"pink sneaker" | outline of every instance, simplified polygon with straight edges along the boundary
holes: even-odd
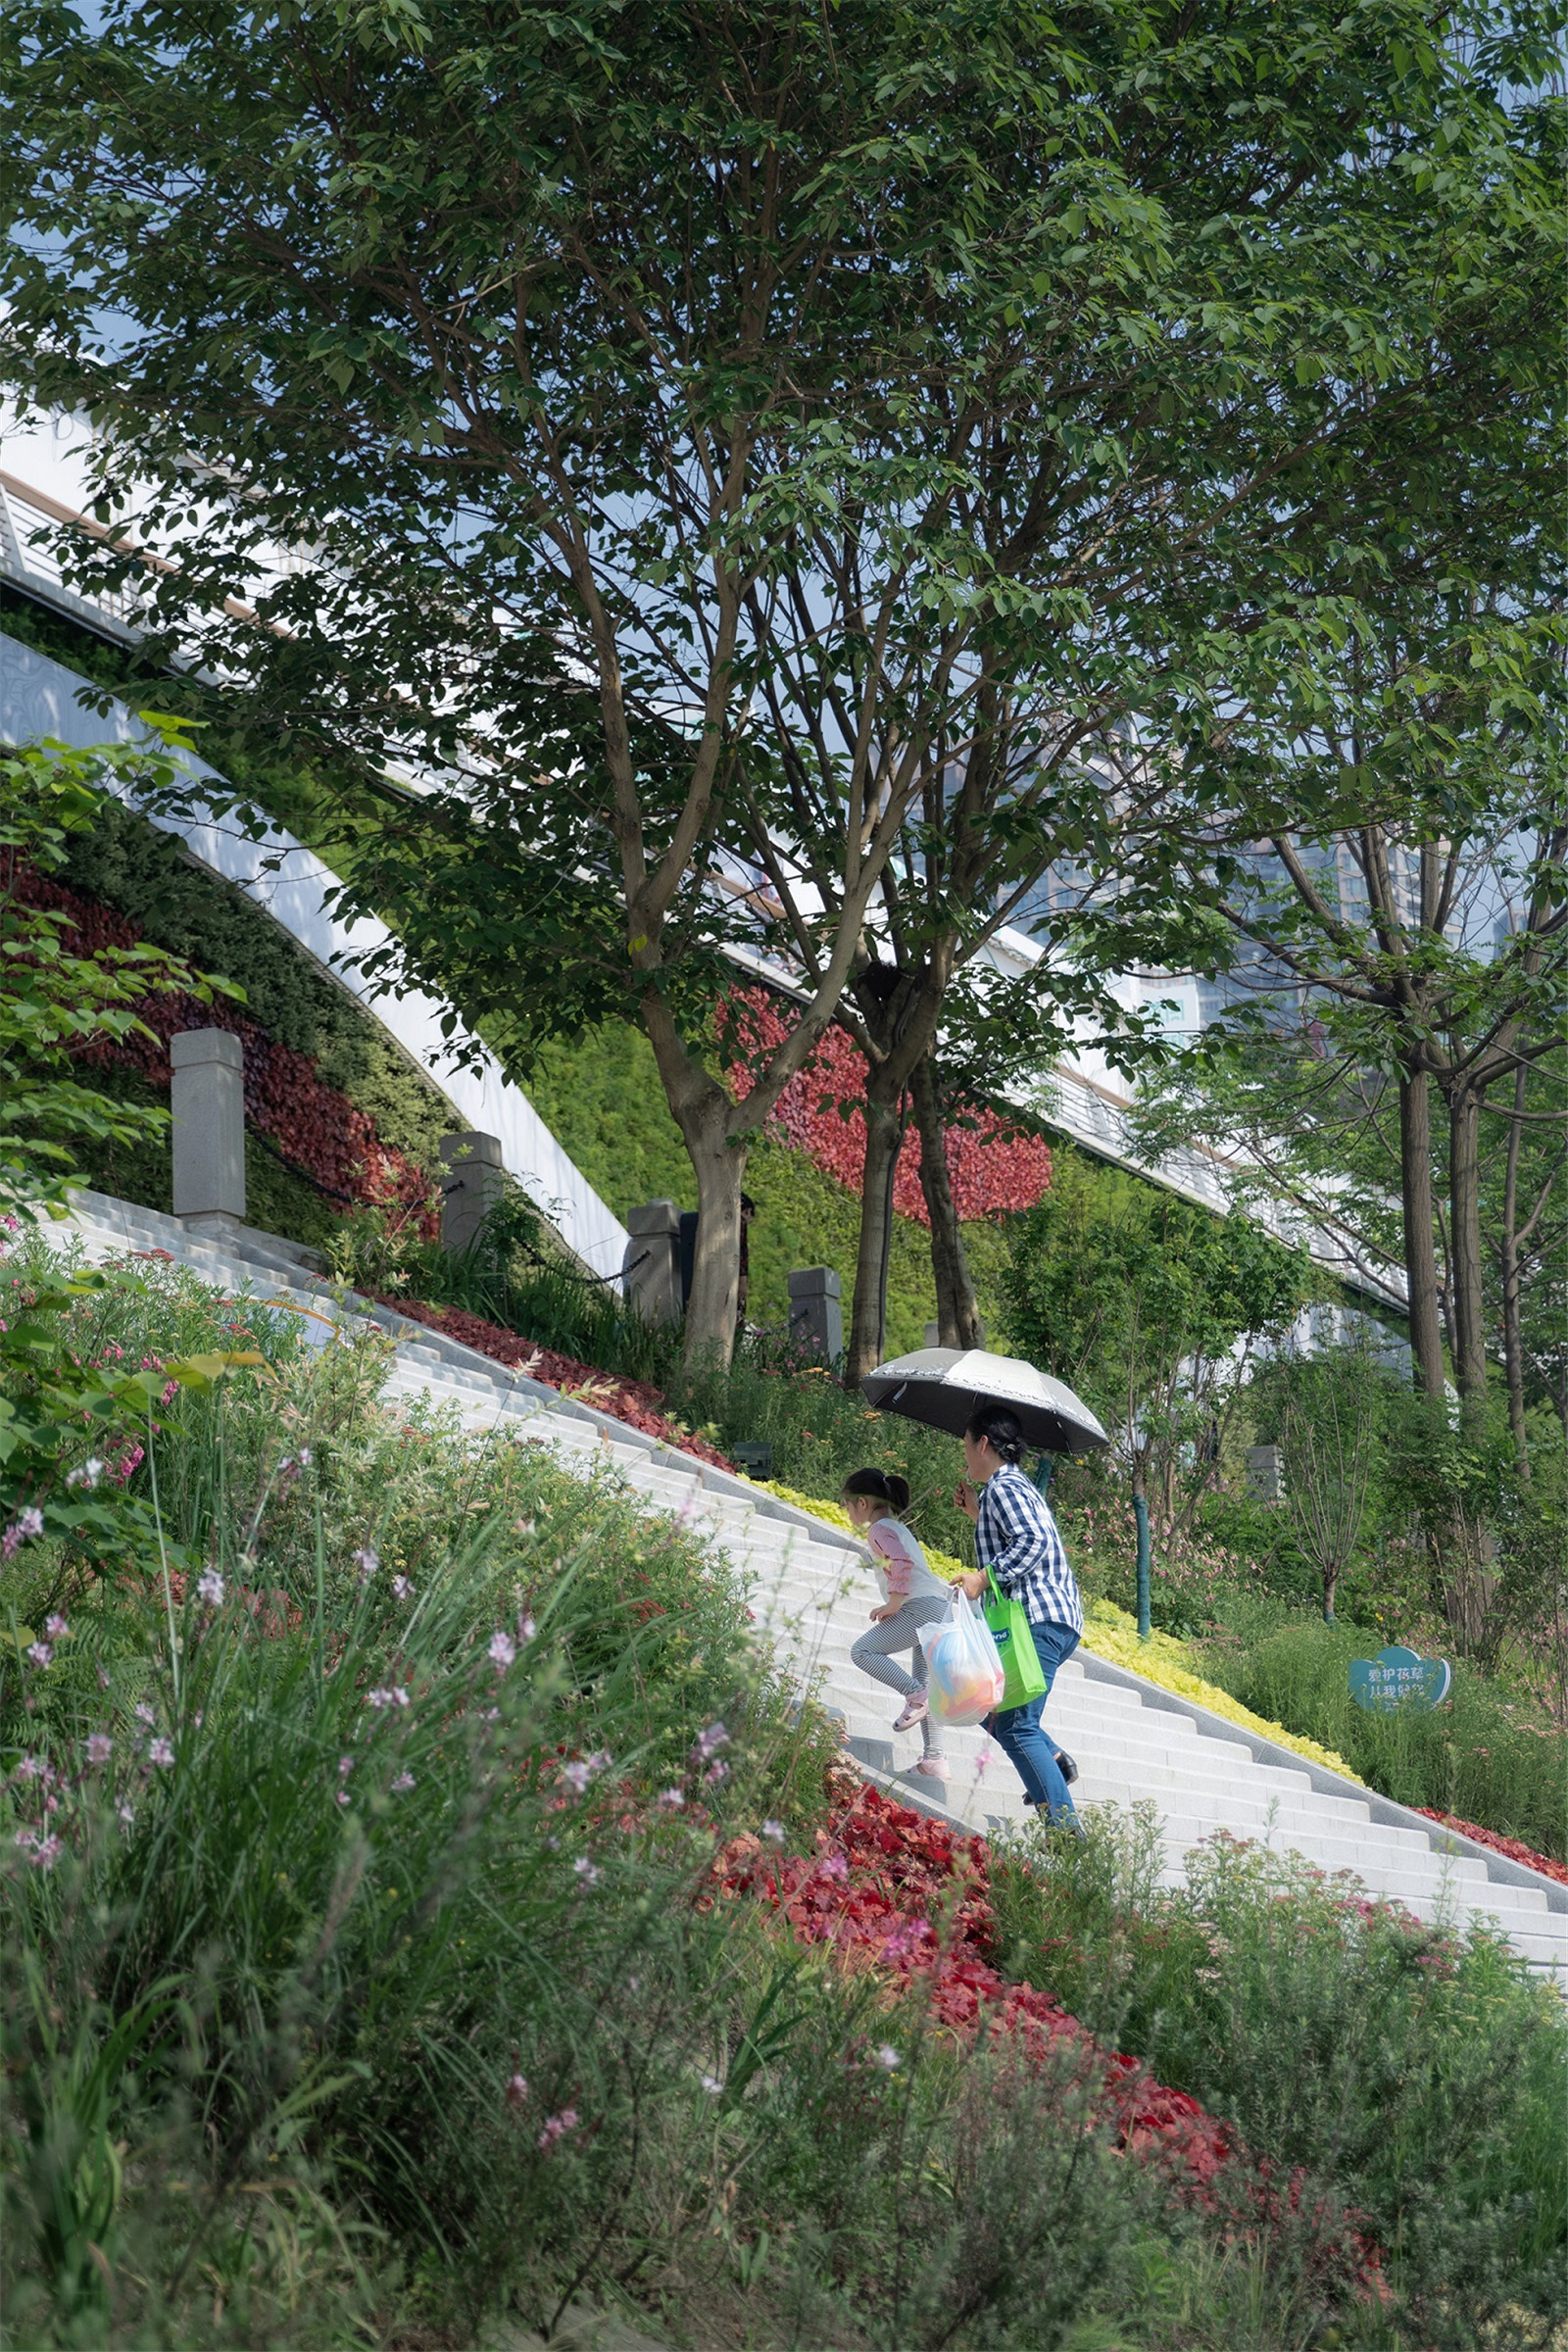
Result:
[[[916,1692],[906,1699],[903,1711],[892,1727],[896,1733],[907,1729],[923,1720],[928,1712],[928,1698],[924,1692]]]
[[[948,1765],[946,1759],[940,1756],[927,1756],[918,1760],[912,1769],[918,1773],[931,1778],[945,1781],[948,1773]]]

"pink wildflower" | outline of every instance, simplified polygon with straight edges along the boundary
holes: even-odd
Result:
[[[169,1739],[159,1738],[151,1741],[148,1751],[149,1762],[155,1766],[168,1767],[175,1761],[173,1748]]]
[[[360,1582],[367,1583],[376,1574],[379,1567],[378,1555],[370,1546],[365,1546],[356,1550],[352,1556],[360,1575]]]
[[[30,1661],[40,1669],[46,1669],[50,1665],[53,1653],[49,1644],[40,1641],[29,1645],[26,1654]]]
[[[686,1801],[683,1791],[677,1788],[669,1788],[661,1792],[657,1802],[662,1808],[672,1811],[682,1809]]]
[[[69,1623],[63,1615],[53,1612],[46,1620],[45,1631],[51,1641],[58,1641],[68,1637],[70,1633]]]
[[[105,1733],[95,1733],[88,1736],[84,1746],[88,1765],[100,1766],[108,1762],[113,1752],[113,1740]]]
[[[528,2084],[525,2078],[519,2073],[514,2073],[507,2082],[504,2092],[506,2103],[515,2112],[520,2111],[528,2096]]]
[[[786,1835],[784,1825],[776,1820],[770,1819],[763,1822],[761,1829],[761,1836],[774,1843],[783,1844]]]
[[[392,1792],[401,1793],[413,1788],[416,1785],[415,1776],[405,1771],[398,1774],[389,1785]]]
[[[601,1870],[586,1857],[580,1857],[574,1864],[574,1874],[580,1883],[586,1886],[598,1885],[602,1876]]]
[[[222,1605],[225,1590],[223,1577],[215,1569],[207,1569],[197,1582],[197,1592],[200,1599],[209,1606],[215,1609]]]
[[[399,1575],[391,1580],[391,1591],[395,1598],[403,1600],[412,1596],[414,1589],[406,1577]]]
[[[541,2151],[548,2153],[561,2138],[577,2128],[578,2118],[574,2109],[568,2108],[549,2118],[539,2135],[537,2143]]]
[[[515,1661],[516,1647],[514,1641],[503,1630],[498,1629],[493,1635],[488,1647],[488,1656],[500,1672],[504,1673]]]
[[[10,1561],[23,1542],[36,1537],[42,1533],[44,1524],[41,1511],[32,1505],[22,1510],[6,1527],[0,1541],[0,1557]]]
[[[91,1457],[68,1473],[65,1483],[69,1489],[83,1485],[89,1493],[94,1490],[105,1469],[105,1463],[95,1455]]]

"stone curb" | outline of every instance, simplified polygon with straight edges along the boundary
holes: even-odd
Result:
[[[439,1330],[352,1292],[311,1291],[346,1317],[380,1328],[401,1344],[427,1348],[440,1359],[500,1391],[509,1408],[524,1401],[578,1419],[691,1477],[704,1489],[747,1503],[757,1514],[800,1528],[831,1548],[841,1533],[810,1512],[760,1491],[748,1480],[701,1460],[498,1362]],[[1465,1855],[1484,1863],[1489,1880],[1544,1892],[1548,1913],[1568,1914],[1568,1886],[1344,1777],[1200,1704],[1101,1658],[1082,1643],[1077,1653],[1086,1677],[1133,1690],[1150,1706],[1184,1716],[1205,1737],[1242,1743],[1257,1761],[1306,1775],[1316,1793],[1352,1798],[1368,1807],[1372,1821],[1419,1832],[1434,1852]],[[272,1238],[245,1230],[228,1245],[210,1235],[191,1235],[172,1217],[83,1189],[76,1197],[101,1225],[128,1218],[187,1248],[193,1239],[249,1262],[266,1278],[298,1273],[310,1280],[311,1268],[268,1248]],[[868,1755],[856,1758],[866,1778],[912,1808],[969,1835],[969,1826]],[[846,1537],[836,1546],[854,1548]]]
[[[1450,1831],[1418,1813],[1310,1760],[1298,1751],[1250,1731],[1214,1711],[1103,1659],[1082,1645],[1075,1654],[1088,1678],[1136,1691],[1148,1705],[1187,1717],[1203,1735],[1244,1744],[1256,1761],[1305,1774],[1318,1794],[1352,1798],[1367,1805],[1374,1822],[1418,1831],[1436,1852],[1459,1854],[1483,1861],[1490,1878],[1497,1883],[1538,1889],[1545,1894],[1548,1912],[1568,1913],[1568,1887],[1532,1868],[1518,1863],[1461,1833]]]

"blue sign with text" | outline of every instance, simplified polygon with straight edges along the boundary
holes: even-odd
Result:
[[[1440,1659],[1425,1659],[1406,1647],[1395,1644],[1382,1650],[1374,1660],[1351,1660],[1348,1671],[1350,1696],[1366,1711],[1392,1712],[1407,1705],[1425,1711],[1436,1707],[1447,1696],[1451,1679],[1449,1663]]]

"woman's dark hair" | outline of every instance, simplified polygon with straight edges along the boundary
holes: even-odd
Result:
[[[1017,1464],[1025,1450],[1022,1427],[1015,1413],[1001,1404],[978,1405],[965,1426],[965,1436],[977,1441],[986,1440],[1004,1463]]]
[[[902,1515],[908,1507],[911,1492],[908,1482],[896,1473],[885,1473],[874,1468],[864,1468],[851,1474],[844,1480],[842,1494],[873,1498],[888,1503],[896,1515]]]

